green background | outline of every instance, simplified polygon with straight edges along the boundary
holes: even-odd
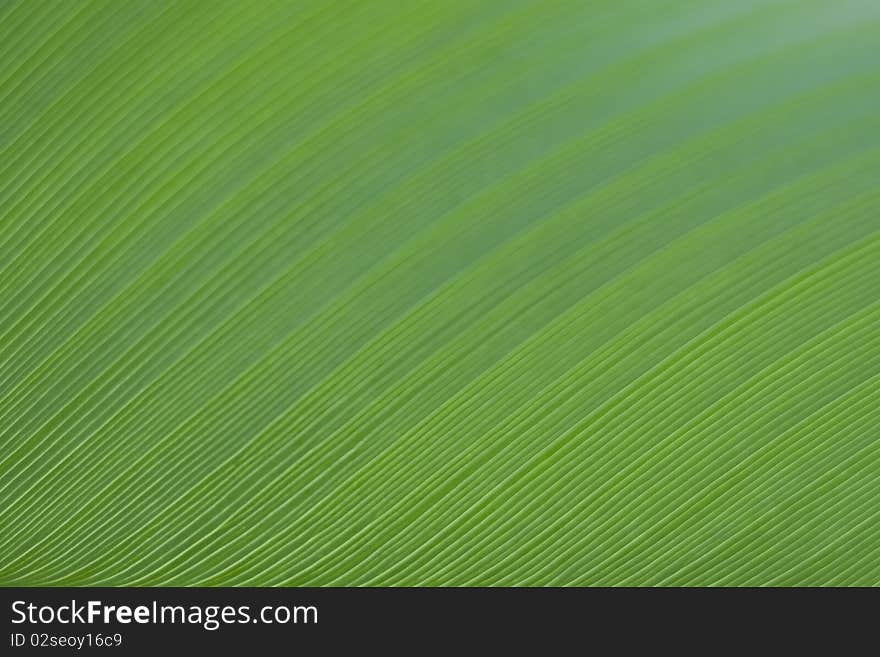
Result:
[[[0,585],[872,585],[880,583],[880,5],[875,0],[361,0],[276,2],[0,1]]]

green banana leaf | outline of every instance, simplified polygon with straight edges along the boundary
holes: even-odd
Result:
[[[0,585],[763,585],[880,585],[880,3],[875,0],[181,0],[0,1]]]

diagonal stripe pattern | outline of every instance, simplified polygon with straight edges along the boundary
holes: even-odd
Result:
[[[612,1],[525,0],[198,2],[9,0],[0,4],[0,585],[664,585],[880,585],[880,4],[871,0]]]

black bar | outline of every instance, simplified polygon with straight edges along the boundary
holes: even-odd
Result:
[[[2,593],[6,631],[0,654],[50,650],[94,654],[206,654],[214,650],[227,655],[257,650],[257,654],[337,654],[336,650],[356,648],[393,649],[416,654],[437,649],[469,653],[480,644],[485,648],[508,645],[552,655],[569,645],[582,646],[587,653],[609,654],[598,646],[611,645],[622,654],[636,648],[684,645],[706,635],[717,637],[714,648],[750,645],[745,638],[760,636],[763,648],[775,638],[784,647],[791,639],[815,636],[823,627],[851,637],[864,629],[876,633],[880,596],[874,589],[606,589],[280,588],[4,588]],[[86,621],[89,600],[99,602],[93,622]],[[58,611],[65,622],[78,608],[79,621],[58,623]],[[156,622],[162,606],[166,606],[164,622]],[[183,606],[188,616],[184,623],[177,608]],[[224,606],[235,610],[222,618]]]

